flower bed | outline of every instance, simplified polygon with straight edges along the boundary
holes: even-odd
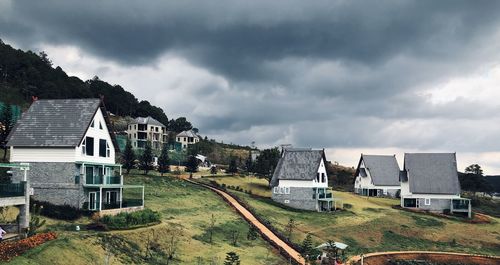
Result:
[[[15,257],[20,255],[27,251],[27,250],[31,249],[48,241],[56,239],[57,237],[56,233],[52,232],[47,232],[49,233],[44,233],[35,235],[31,237],[14,242],[8,242],[0,244],[0,261],[8,261]]]

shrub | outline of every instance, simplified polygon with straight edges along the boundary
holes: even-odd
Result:
[[[101,218],[101,222],[111,229],[125,229],[133,227],[151,224],[160,222],[161,215],[157,212],[149,209],[145,209],[143,210],[130,213],[126,213],[124,212],[114,216],[105,216]]]
[[[343,204],[344,209],[351,209],[352,208],[352,204],[346,203]]]
[[[107,225],[101,222],[96,222],[94,223],[88,224],[86,227],[87,230],[102,231],[108,231],[109,229]]]
[[[31,204],[32,208],[38,208],[39,214],[50,218],[62,220],[72,221],[78,219],[87,213],[87,212],[68,205],[55,205],[51,203],[42,201],[31,200]]]
[[[14,242],[8,242],[0,244],[0,261],[8,261],[13,258],[22,254],[28,250],[33,248],[46,242],[57,238],[57,234],[53,232],[38,234],[31,237]]]

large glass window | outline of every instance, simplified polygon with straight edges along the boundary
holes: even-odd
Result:
[[[86,137],[85,142],[85,154],[88,156],[93,156],[94,154],[94,138],[92,137]]]
[[[107,141],[104,139],[99,139],[99,156],[102,157],[106,157],[107,151]]]

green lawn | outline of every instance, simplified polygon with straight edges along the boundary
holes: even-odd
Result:
[[[275,203],[269,198],[256,197],[241,192],[231,191],[245,201],[256,210],[259,215],[270,221],[272,225],[282,231],[292,217],[298,225],[291,239],[299,244],[309,232],[317,244],[332,240],[343,242],[351,246],[349,255],[379,251],[402,250],[429,250],[454,251],[471,253],[496,254],[500,253],[500,219],[494,218],[492,224],[472,224],[394,209],[391,206],[400,204],[398,199],[372,198],[361,197],[347,192],[334,191],[334,197],[341,197],[344,203],[352,205],[350,209],[333,213],[320,213],[286,209]],[[234,185],[238,182],[243,189],[252,189],[252,193],[270,197],[270,191],[267,187],[267,181],[250,177],[227,177],[225,178],[212,178],[221,184]],[[255,185],[258,181],[262,185]],[[203,179],[204,182],[211,179]]]
[[[162,213],[162,224],[156,226],[127,231],[120,231],[103,233],[87,231],[75,232],[71,231],[76,224],[84,224],[89,222],[89,218],[83,218],[72,224],[67,222],[50,220],[44,228],[46,230],[56,230],[60,236],[57,240],[52,241],[32,250],[13,260],[11,264],[68,264],[68,260],[73,264],[103,264],[108,255],[110,264],[144,263],[142,257],[146,255],[146,246],[148,238],[154,238],[165,251],[173,234],[179,241],[176,261],[169,264],[209,264],[209,260],[217,260],[221,264],[227,252],[234,251],[239,255],[243,264],[284,264],[282,258],[263,239],[249,240],[246,237],[249,227],[224,201],[211,191],[168,176],[163,177],[155,176],[125,176],[125,182],[129,184],[145,184],[146,207]],[[213,243],[208,243],[207,227],[213,213],[216,221]],[[238,243],[236,247],[231,244],[230,235],[233,231],[238,231]],[[108,247],[104,250],[103,245]]]

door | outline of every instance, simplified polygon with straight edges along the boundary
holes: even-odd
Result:
[[[95,192],[89,192],[89,210],[97,210],[97,193]]]
[[[118,195],[117,197],[117,191],[107,191],[106,194],[106,202],[109,204],[116,204],[118,200],[117,199]]]

